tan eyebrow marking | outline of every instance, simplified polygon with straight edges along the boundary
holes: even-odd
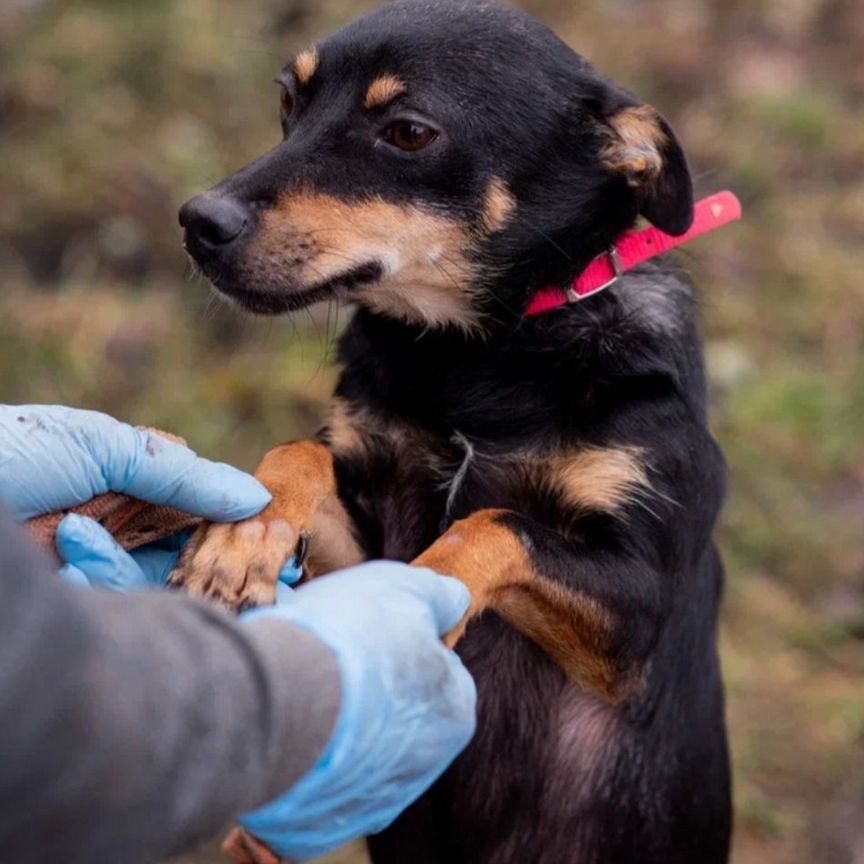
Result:
[[[313,48],[300,53],[295,60],[294,67],[298,82],[302,86],[308,85],[317,70],[319,59],[317,49]]]
[[[377,78],[369,87],[365,99],[364,104],[367,109],[372,109],[384,107],[406,91],[408,86],[397,76],[388,74]]]

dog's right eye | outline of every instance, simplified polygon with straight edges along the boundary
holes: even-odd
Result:
[[[409,120],[401,120],[392,124],[385,132],[385,140],[394,147],[406,152],[415,152],[425,148],[438,137],[438,131],[422,123]]]

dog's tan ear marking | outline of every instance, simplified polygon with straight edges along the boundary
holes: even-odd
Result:
[[[380,77],[373,81],[367,91],[364,102],[365,108],[369,110],[378,109],[385,107],[398,97],[406,92],[407,86],[401,79],[394,75],[388,74]]]
[[[611,134],[608,142],[601,153],[601,160],[610,173],[624,176],[631,186],[638,187],[656,177],[664,168],[663,150],[668,141],[660,123],[659,114],[651,106],[642,105],[625,108],[608,121]]]
[[[486,188],[483,213],[483,225],[488,234],[498,233],[504,228],[517,207],[516,199],[505,182],[498,176],[491,178]]]
[[[301,52],[297,57],[294,64],[294,68],[298,83],[303,87],[308,86],[315,74],[317,70],[319,62],[319,56],[316,48],[312,48]]]
[[[652,106],[639,104],[625,106],[604,119],[605,143],[600,152],[600,161],[609,173],[624,178],[636,193],[641,213],[658,228],[672,235],[680,235],[686,232],[693,223],[694,211],[692,182],[684,153],[671,128]]]

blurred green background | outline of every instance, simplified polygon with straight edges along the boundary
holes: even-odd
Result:
[[[736,864],[864,863],[864,170],[864,4],[858,0],[582,0],[526,0],[518,4],[546,21],[601,69],[654,103],[672,120],[689,152],[701,193],[732,187],[744,201],[747,221],[688,248],[681,257],[701,288],[713,396],[713,422],[732,466],[731,496],[719,535],[730,574],[722,636],[736,777]],[[175,213],[180,203],[276,143],[279,135],[274,75],[292,52],[376,4],[327,0],[170,0],[78,2],[3,0],[0,10],[0,400],[78,404],[178,432],[205,454],[251,468],[269,445],[315,429],[335,374],[329,364],[340,323],[338,310],[319,309],[279,321],[253,321],[221,306],[184,260]],[[207,851],[194,861],[219,860]]]

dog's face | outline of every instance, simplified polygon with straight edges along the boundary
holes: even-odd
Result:
[[[595,74],[589,65],[538,22],[512,10],[470,0],[403,0],[364,17],[320,45],[298,56],[280,75],[283,140],[275,149],[181,209],[187,248],[218,289],[252,312],[278,314],[338,295],[405,322],[481,331],[485,321],[519,314],[536,288],[571,278],[642,214],[669,233],[683,233],[692,221],[692,189],[684,155],[671,130],[654,110]]]

